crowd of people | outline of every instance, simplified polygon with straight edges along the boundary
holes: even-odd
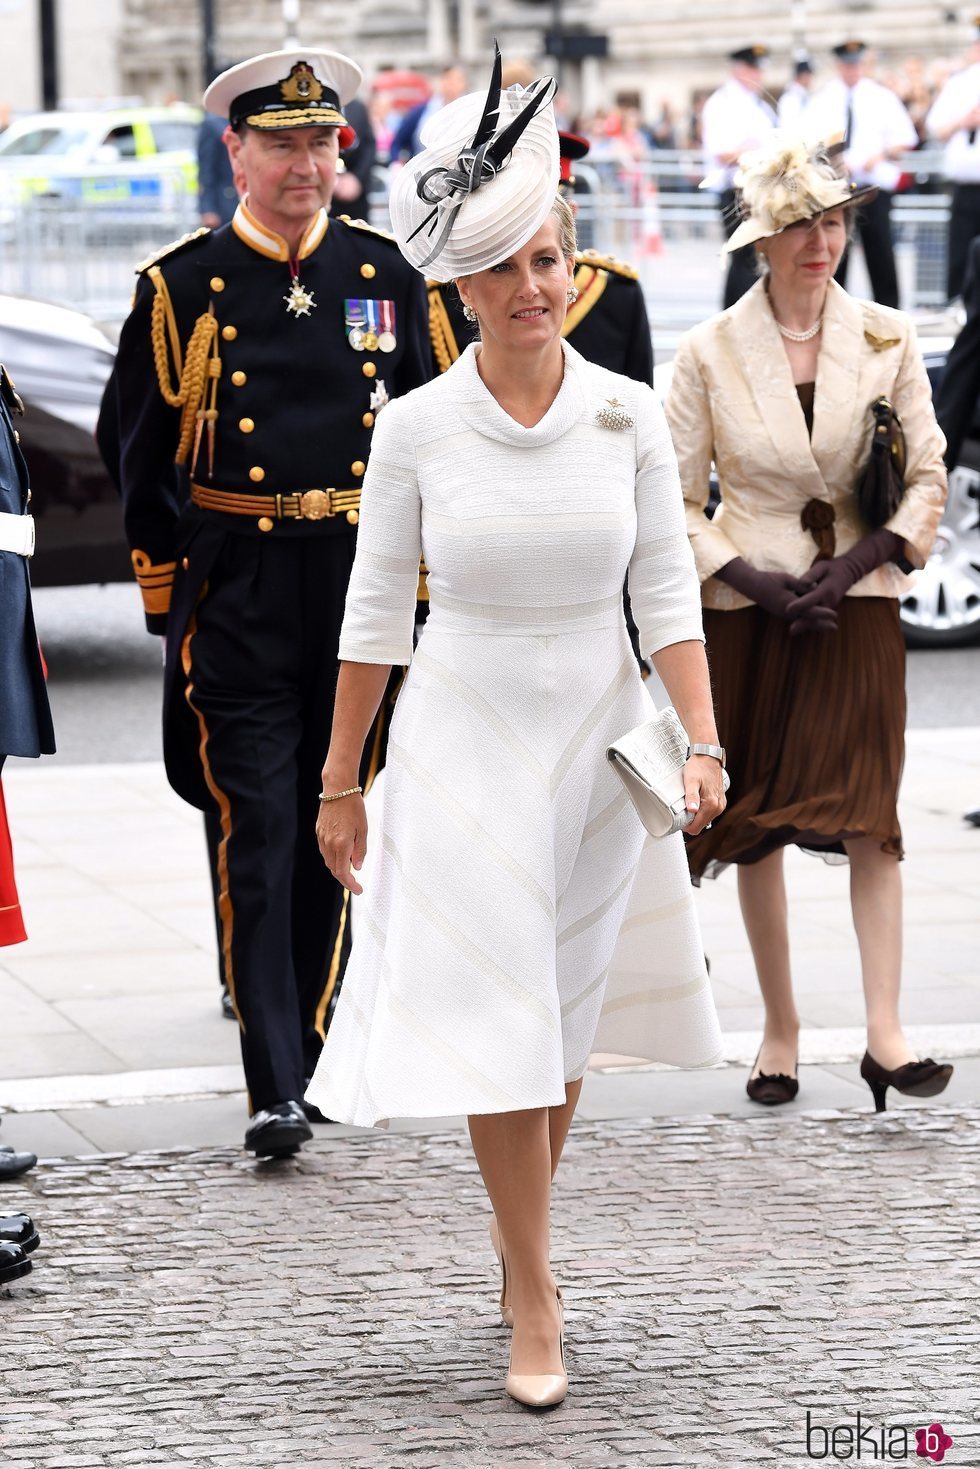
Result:
[[[212,80],[204,105],[220,121],[236,199],[229,224],[199,229],[143,262],[99,420],[98,443],[117,486],[148,631],[165,639],[164,758],[172,787],[209,822],[218,955],[240,1038],[249,1107],[244,1146],[260,1160],[292,1156],[312,1137],[312,1121],[384,1127],[391,1118],[465,1116],[491,1209],[489,1231],[502,1271],[500,1312],[512,1331],[506,1393],[533,1410],[558,1405],[568,1392],[562,1298],[550,1262],[551,1188],[591,1055],[692,1067],[717,1064],[722,1044],[691,887],[733,865],[766,1013],[762,1045],[745,1087],[759,1105],[788,1104],[800,1093],[783,856],[791,846],[846,864],[868,1016],[862,1074],[880,1111],[890,1089],[920,1098],[944,1091],[953,1067],[915,1054],[900,1024],[902,835],[896,807],[904,744],[904,661],[896,598],[932,548],[947,492],[942,440],[911,322],[890,304],[854,301],[839,282],[851,233],[888,190],[899,142],[850,160],[866,127],[863,45],[842,41],[826,127],[841,143],[786,142],[760,95],[765,47],[741,47],[704,123],[728,131],[711,153],[733,261],[754,266],[730,305],[682,340],[666,405],[652,392],[649,332],[634,271],[578,247],[568,178],[589,140],[558,130],[553,79],[509,79],[497,52],[488,88],[471,93],[455,71],[392,132],[391,234],[358,218],[351,163],[359,66],[334,52],[291,50],[249,59]],[[26,587],[27,479],[9,434],[9,510],[0,517],[0,547],[20,560],[17,657],[4,674],[20,699],[6,748],[51,748]],[[653,667],[683,728],[671,834],[657,839],[606,755],[629,732],[656,763],[664,740],[643,682]],[[721,508],[705,516],[711,463],[721,486]],[[370,826],[364,797],[384,786]]]

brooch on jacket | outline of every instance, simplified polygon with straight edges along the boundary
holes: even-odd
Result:
[[[600,427],[615,430],[623,430],[633,428],[635,421],[633,417],[617,398],[606,400],[606,405],[597,410],[596,421]]]
[[[876,352],[881,352],[889,348],[899,345],[901,341],[901,337],[880,337],[865,329],[864,334],[865,340],[871,345]]]

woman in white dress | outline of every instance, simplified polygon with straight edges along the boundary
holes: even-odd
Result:
[[[657,400],[649,388],[589,364],[560,339],[573,272],[574,223],[558,193],[559,165],[551,81],[462,100],[439,111],[422,137],[427,149],[400,173],[390,204],[396,235],[411,263],[442,280],[454,280],[482,335],[440,379],[382,408],[362,496],[358,544],[340,646],[341,669],[317,835],[328,866],[355,894],[369,836],[357,776],[363,743],[393,665],[411,665],[392,721],[377,851],[340,1001],[307,1097],[338,1121],[371,1126],[395,1116],[468,1115],[471,1139],[494,1211],[491,1233],[506,1270],[501,1313],[514,1330],[506,1391],[529,1407],[555,1405],[568,1391],[561,1340],[561,1306],[549,1260],[549,1192],[591,1052],[709,1066],[720,1058],[720,1041],[680,836],[650,842],[604,754],[609,742],[653,715],[630,646],[621,603],[626,571],[644,655],[651,656],[691,740],[716,750],[688,758],[685,783],[694,837],[724,808],[723,777],[704,653],[697,582],[670,438]],[[429,570],[430,615],[413,657],[413,628],[419,557]]]

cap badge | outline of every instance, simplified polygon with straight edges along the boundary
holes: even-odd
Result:
[[[323,94],[323,88],[307,62],[298,62],[292,68],[288,77],[279,85],[283,100],[287,102],[298,102],[319,101]]]
[[[598,410],[596,414],[596,421],[599,427],[615,430],[622,430],[634,428],[635,422],[634,418],[617,398],[606,400],[606,405]]]

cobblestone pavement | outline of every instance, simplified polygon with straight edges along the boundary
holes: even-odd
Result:
[[[574,1127],[556,1192],[554,1256],[566,1296],[571,1394],[561,1409],[535,1417],[502,1395],[509,1337],[496,1315],[485,1198],[464,1138],[449,1134],[370,1136],[325,1141],[292,1162],[257,1167],[230,1149],[62,1160],[3,1190],[3,1208],[29,1207],[44,1236],[33,1276],[0,1294],[3,1469],[100,1469],[104,1466],[238,1466],[460,1469],[476,1466],[747,1466],[808,1464],[805,1415],[811,1411],[811,1450],[824,1453],[823,1429],[857,1424],[895,1453],[902,1429],[909,1431],[908,1463],[916,1463],[914,1429],[940,1421],[953,1440],[948,1469],[980,1465],[977,1413],[980,1250],[976,1188],[980,1109],[928,1106],[878,1118],[867,1112],[589,1122]]]

